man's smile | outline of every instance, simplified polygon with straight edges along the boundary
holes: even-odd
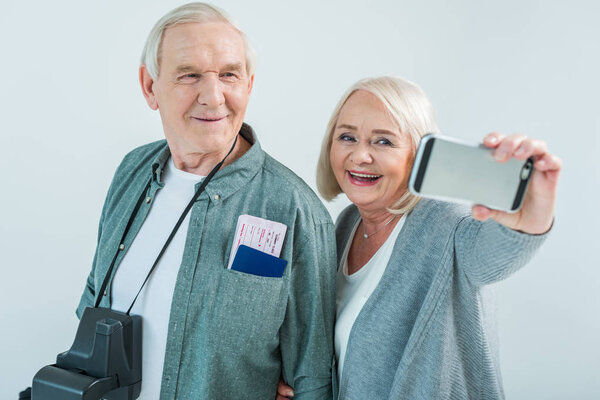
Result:
[[[209,123],[222,121],[223,120],[227,118],[227,116],[215,117],[194,117],[192,116],[191,118],[196,121],[205,122]]]

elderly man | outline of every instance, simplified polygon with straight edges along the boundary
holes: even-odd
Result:
[[[143,316],[143,373],[141,399],[274,399],[279,376],[294,387],[296,399],[329,399],[332,395],[331,377],[334,306],[335,247],[332,221],[319,200],[304,182],[262,150],[251,127],[243,123],[254,79],[254,55],[244,35],[223,12],[208,4],[192,3],[173,10],[156,23],[146,42],[139,73],[142,90],[149,107],[159,111],[166,140],[141,146],[128,154],[118,168],[106,198],[100,221],[98,244],[91,272],[77,311],[80,317],[83,309],[99,300],[102,306]],[[236,229],[240,215],[254,223],[286,228],[279,259],[288,261],[281,274],[263,276],[261,261],[243,273],[231,266],[238,241]],[[190,201],[201,185],[197,200]]]

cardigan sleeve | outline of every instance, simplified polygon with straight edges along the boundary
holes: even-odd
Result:
[[[484,222],[477,221],[470,216],[465,216],[459,222],[455,234],[454,245],[458,269],[464,273],[473,285],[485,285],[503,280],[518,270],[529,262],[549,234],[533,235],[516,231],[506,227],[490,219]]]

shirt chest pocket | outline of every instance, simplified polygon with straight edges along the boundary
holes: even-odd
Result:
[[[240,341],[255,341],[264,344],[270,341],[278,343],[278,332],[285,315],[287,297],[284,292],[285,288],[285,282],[283,278],[263,277],[224,268],[220,277],[220,283],[217,291],[215,309],[216,313],[213,319],[220,328],[216,331],[220,335],[219,341],[231,342],[240,345]]]

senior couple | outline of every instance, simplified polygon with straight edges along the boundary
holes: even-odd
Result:
[[[319,159],[317,186],[327,201],[344,192],[353,203],[339,215],[335,226],[318,198],[303,181],[263,151],[252,128],[243,122],[253,83],[255,56],[244,34],[224,12],[206,3],[189,3],[170,12],[157,22],[146,41],[138,77],[148,106],[160,113],[166,139],[139,147],[126,155],[114,176],[101,214],[97,250],[77,314],[100,298],[100,306],[136,313],[143,318],[143,373],[141,399],[266,399],[289,397],[304,399],[503,399],[493,319],[488,303],[487,286],[512,274],[532,257],[552,225],[560,160],[546,151],[545,143],[519,135],[488,134],[483,140],[498,160],[535,158],[535,172],[521,210],[513,215],[477,206],[469,210],[453,203],[417,199],[407,191],[408,174],[421,136],[438,130],[431,104],[419,86],[399,78],[383,77],[359,81],[342,96],[327,127]],[[286,226],[279,258],[287,262],[280,277],[229,268],[240,215]],[[178,219],[202,181],[209,181],[174,236],[145,285],[144,280]],[[99,290],[114,258],[116,267],[105,291]],[[128,220],[132,225],[122,239]]]

